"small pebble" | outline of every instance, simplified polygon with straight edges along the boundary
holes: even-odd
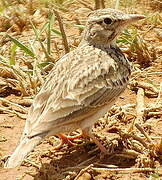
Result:
[[[91,175],[87,172],[85,172],[85,173],[81,175],[78,179],[79,180],[91,180]]]

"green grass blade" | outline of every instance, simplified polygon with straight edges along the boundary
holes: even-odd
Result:
[[[31,24],[33,29],[36,36],[36,39],[34,40],[38,40],[40,36],[47,28],[49,23],[45,23],[41,29],[40,30],[39,32],[38,30],[35,25],[34,25],[32,21],[30,21]]]
[[[10,51],[11,55],[9,61],[10,66],[11,65],[15,65],[15,60],[16,50],[18,46],[15,44],[14,43],[11,47]]]
[[[80,24],[76,25],[75,26],[82,30],[84,30],[86,26],[82,25],[78,25]]]
[[[47,28],[49,23],[45,23],[41,29],[38,33],[38,37],[40,37],[40,36]]]
[[[21,49],[28,55],[32,57],[35,57],[35,54],[31,51],[33,50],[31,50],[26,46],[22,43],[16,39],[9,35],[7,35],[12,41],[13,42]]]
[[[39,37],[38,31],[36,27],[31,20],[30,22],[32,26],[32,28],[36,36],[35,41],[34,39],[34,43]]]
[[[62,36],[61,32],[55,29],[52,29],[52,32],[59,37],[63,37]]]
[[[50,64],[54,64],[51,62],[41,62],[43,63],[39,63],[38,66],[39,68],[43,68]]]

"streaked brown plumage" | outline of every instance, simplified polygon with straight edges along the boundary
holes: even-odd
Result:
[[[44,137],[52,135],[58,135],[62,133],[73,131],[80,128],[90,136],[103,151],[105,150],[88,130],[98,119],[104,115],[113,104],[119,95],[123,92],[126,87],[130,72],[130,66],[128,61],[117,46],[115,42],[117,37],[126,25],[137,20],[144,18],[144,16],[138,15],[128,15],[112,9],[101,9],[93,12],[89,15],[86,28],[84,32],[83,38],[78,48],[62,57],[55,65],[45,83],[38,94],[35,98],[33,104],[30,109],[26,122],[23,135],[19,145],[15,151],[8,160],[5,165],[6,168],[11,168],[20,165],[29,152],[31,152],[35,146],[39,144]]]

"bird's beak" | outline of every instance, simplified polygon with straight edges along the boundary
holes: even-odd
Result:
[[[128,17],[128,21],[129,19],[131,23],[132,22],[140,20],[145,18],[145,16],[144,15],[134,14],[129,14]]]
[[[137,21],[145,18],[145,16],[144,15],[134,14],[128,14],[129,15],[125,15],[127,16],[125,17],[123,22],[125,23],[123,24],[129,24]]]

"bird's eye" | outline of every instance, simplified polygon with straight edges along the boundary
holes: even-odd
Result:
[[[107,25],[112,23],[112,20],[110,18],[106,18],[102,21],[106,24],[107,24]]]

